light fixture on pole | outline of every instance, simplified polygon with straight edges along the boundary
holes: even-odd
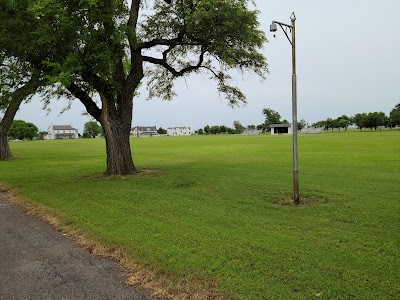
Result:
[[[291,25],[290,25],[275,21],[274,20],[270,26],[270,32],[277,32],[277,25],[279,25],[285,34],[287,38],[292,46],[292,117],[293,139],[293,174],[294,196],[293,200],[295,205],[298,205],[300,201],[299,190],[298,162],[298,150],[297,131],[298,127],[297,122],[297,86],[296,63],[296,48],[295,25],[296,17],[294,13],[292,13],[291,18]],[[288,31],[291,31],[291,39],[289,36]]]

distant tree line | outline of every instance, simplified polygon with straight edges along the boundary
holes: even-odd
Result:
[[[316,122],[311,126],[316,127],[324,127],[325,130],[333,130],[337,129],[346,131],[349,126],[355,125],[360,130],[365,129],[376,130],[383,127],[392,128],[400,125],[400,102],[392,110],[388,116],[383,112],[359,113],[350,117],[343,115],[334,119],[330,118]],[[243,126],[239,120],[234,120],[232,128],[224,125],[215,125],[211,126],[207,125],[203,128],[196,131],[197,134],[241,134],[245,129],[249,130],[256,129],[266,131],[270,131],[270,124],[288,124],[289,122],[281,117],[279,113],[269,108],[265,108],[262,112],[265,118],[264,124]],[[14,120],[8,132],[8,139],[25,140],[42,139],[48,132],[39,132],[38,128],[32,123],[26,122],[22,120]],[[101,127],[96,121],[89,121],[84,124],[83,138],[93,138],[104,135]],[[306,120],[301,120],[298,124],[298,131],[307,126]],[[160,134],[166,134],[168,131],[160,127],[157,131]]]
[[[199,129],[197,133],[200,134],[232,134],[236,133],[235,129],[228,127],[224,125],[217,125],[211,126],[207,125],[203,128],[205,129]]]
[[[277,112],[269,108],[265,108],[262,112],[265,118],[265,120],[262,124],[256,125],[251,124],[251,125],[244,126],[237,120],[233,122],[233,128],[230,128],[224,125],[219,126],[217,125],[211,126],[207,125],[203,128],[195,132],[198,134],[241,134],[245,130],[252,130],[256,129],[259,130],[263,130],[264,133],[270,131],[270,125],[275,124],[290,124],[286,119],[282,119],[281,115]],[[306,120],[301,120],[298,124],[298,129],[300,130],[306,126]]]
[[[354,125],[360,130],[365,129],[376,130],[383,127],[392,128],[400,125],[400,102],[393,109],[388,116],[383,112],[359,113],[351,117],[343,115],[335,119],[329,118],[325,120],[319,121],[313,124],[314,127],[324,127],[325,130],[334,129],[342,130],[340,129],[347,130],[349,126]]]

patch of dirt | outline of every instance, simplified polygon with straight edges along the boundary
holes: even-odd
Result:
[[[310,195],[300,195],[300,204],[296,206],[293,199],[293,195],[289,194],[284,194],[275,201],[274,204],[282,206],[299,207],[306,207],[315,206],[327,203],[327,199],[321,197]]]
[[[139,171],[138,169],[138,174],[146,174],[153,173],[157,173],[161,171],[160,169],[140,169]]]
[[[110,179],[119,178],[123,180],[136,176],[142,175],[151,174],[157,173],[161,171],[160,169],[155,169],[145,168],[143,169],[138,169],[136,173],[135,174],[127,175],[106,175],[103,173],[97,173],[89,175],[85,175],[81,177],[83,178],[96,179]]]
[[[0,185],[0,192],[4,192],[4,193],[8,192],[9,188],[8,190],[6,187]]]

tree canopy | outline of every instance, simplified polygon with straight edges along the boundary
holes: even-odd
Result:
[[[6,57],[3,53],[0,56],[0,112],[4,112],[3,117],[0,121],[0,160],[7,160],[14,159],[8,143],[8,133],[13,122],[15,116],[20,106],[23,101],[28,101],[30,98],[41,86],[46,84],[46,80],[42,79],[39,71],[16,59]]]
[[[273,124],[279,124],[287,122],[286,120],[282,121],[281,120],[281,115],[277,112],[269,108],[265,108],[262,112],[265,117],[264,127],[267,131],[270,129],[270,125]]]
[[[171,100],[175,94],[173,88],[175,79],[203,71],[218,83],[218,89],[232,105],[246,101],[245,95],[231,83],[230,70],[251,71],[263,77],[267,69],[266,58],[259,52],[266,40],[264,33],[259,29],[258,12],[250,8],[252,0],[206,0],[153,1],[91,0],[7,0],[0,3],[0,16],[2,20],[0,31],[0,53],[9,59],[15,59],[39,71],[41,77],[49,81],[43,93],[47,102],[55,96],[62,96],[72,101],[77,99],[83,103],[88,113],[101,124],[106,139],[107,161],[107,174],[129,174],[137,172],[131,157],[129,134],[132,121],[133,96],[144,77],[148,79],[149,96]],[[96,97],[100,98],[100,103],[96,103]]]
[[[388,120],[388,124],[389,122],[390,126],[396,126],[400,125],[400,104],[399,102],[390,113],[389,119]]]
[[[24,120],[14,120],[9,130],[8,134],[11,139],[25,140],[26,139],[31,140],[38,136],[38,128],[33,123],[22,121]]]
[[[101,134],[101,127],[97,122],[93,121],[88,121],[90,122],[86,122],[84,125],[83,137],[87,137],[94,138]]]

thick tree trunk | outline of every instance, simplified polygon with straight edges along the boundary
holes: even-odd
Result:
[[[105,173],[107,175],[130,175],[136,173],[136,169],[133,162],[131,153],[130,142],[129,138],[130,134],[131,120],[125,120],[125,122],[121,120],[117,119],[104,118],[101,123],[103,128],[106,142],[107,164],[107,169]]]
[[[0,123],[0,160],[12,160],[13,156],[11,151],[9,147],[7,134],[11,126],[14,119],[15,115],[18,110],[21,103],[25,97],[18,97],[14,96],[7,108],[3,117]]]
[[[126,79],[123,79],[123,67],[121,59],[117,67],[120,71],[118,76],[123,84],[121,90],[116,93],[99,93],[103,104],[99,120],[103,128],[106,141],[107,165],[106,175],[129,175],[137,173],[132,157],[130,145],[130,134],[132,122],[133,98],[136,90],[143,76],[143,59],[139,51],[132,54],[132,63],[135,67],[132,72],[128,75]],[[110,95],[116,95],[115,101],[110,100]]]
[[[7,133],[5,132],[0,131],[0,160],[12,160],[13,158],[13,156],[8,143]]]
[[[7,135],[10,128],[14,119],[15,115],[18,110],[20,105],[24,98],[20,97],[14,97],[8,106],[3,117],[3,118],[0,123],[0,160],[11,160],[14,158],[11,151],[9,147],[8,139]]]
[[[6,109],[3,118],[0,123],[0,160],[10,160],[14,158],[9,147],[7,135],[8,131],[11,126],[15,116],[23,100],[24,100],[30,95],[35,93],[38,88],[42,83],[40,81],[40,74],[37,70],[33,70],[31,78],[26,84],[13,92],[11,96],[11,100]]]
[[[116,175],[128,175],[135,174],[137,171],[133,163],[129,139],[132,122],[133,99],[135,92],[143,77],[143,59],[140,48],[139,50],[132,48],[131,59],[132,68],[127,77],[124,73],[123,60],[123,50],[120,58],[116,64],[115,68],[114,81],[120,83],[114,86],[105,80],[93,73],[91,69],[88,69],[84,76],[93,86],[100,96],[102,107],[98,107],[91,97],[89,93],[74,83],[67,87],[70,93],[80,100],[85,106],[88,113],[97,121],[101,124],[106,141],[107,167],[105,174],[109,176]],[[135,24],[135,15],[129,20]],[[119,46],[117,44],[115,52],[119,52]],[[133,5],[137,1],[132,1]]]

